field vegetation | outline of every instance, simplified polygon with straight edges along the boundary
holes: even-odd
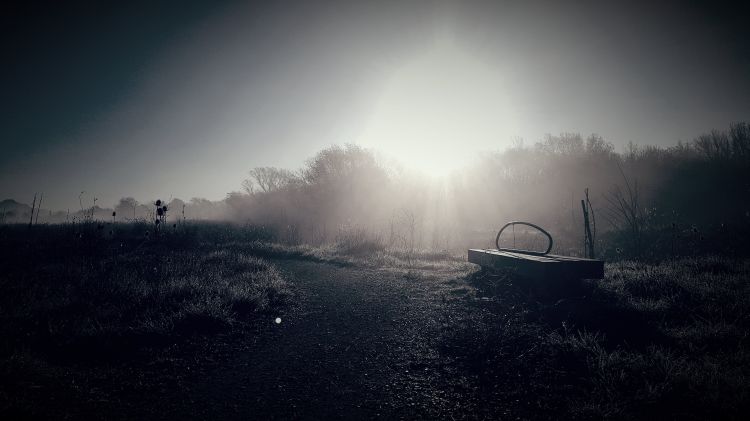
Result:
[[[365,237],[374,244],[393,249],[428,249],[460,253],[468,247],[490,246],[499,226],[510,220],[530,221],[547,229],[555,239],[554,254],[584,255],[584,230],[580,203],[587,189],[597,233],[594,253],[612,259],[630,258],[655,260],[675,256],[689,256],[709,253],[746,255],[749,220],[750,124],[742,122],[731,124],[727,130],[715,130],[669,148],[631,144],[621,152],[597,133],[586,137],[574,132],[548,136],[529,146],[521,140],[503,151],[481,153],[470,166],[439,181],[426,178],[379,158],[374,152],[355,145],[335,146],[324,149],[295,171],[270,167],[251,168],[245,180],[237,180],[244,190],[230,193],[223,201],[169,199],[167,224],[201,220],[218,220],[261,227],[282,244],[324,246]],[[69,211],[36,210],[35,218],[30,218],[31,207],[7,200],[0,204],[0,220],[6,223],[77,223],[88,220],[111,221],[113,211],[118,222],[151,222],[154,218],[153,202],[124,197],[112,209],[99,207],[94,196],[82,193],[79,210]]]
[[[242,337],[257,335],[276,317],[284,318],[297,303],[294,286],[279,271],[287,262],[302,261],[399,277],[408,288],[430,287],[434,292],[417,306],[442,325],[434,341],[441,365],[451,374],[445,380],[468,404],[462,410],[480,417],[513,414],[537,418],[642,418],[657,415],[694,419],[711,417],[739,418],[749,406],[747,336],[750,329],[749,266],[747,259],[722,256],[681,257],[650,263],[621,259],[607,264],[605,279],[552,287],[517,278],[511,273],[488,272],[463,262],[463,257],[444,252],[390,248],[362,234],[342,235],[337,243],[320,247],[282,244],[264,228],[210,223],[195,223],[154,234],[153,227],[141,224],[94,224],[2,227],[2,330],[3,412],[10,414],[39,414],[32,401],[48,399],[50,391],[79,401],[81,390],[102,385],[102,376],[118,376],[122,384],[134,387],[131,373],[139,372],[163,382],[188,366],[203,373],[222,361],[214,347],[218,344],[229,348]],[[65,385],[64,378],[78,375],[78,386]]]
[[[589,419],[678,418],[739,418],[750,410],[750,360],[747,340],[750,329],[750,263],[748,259],[750,127],[744,122],[668,149],[633,146],[620,154],[600,136],[551,135],[535,145],[487,154],[465,172],[437,184],[381,164],[371,152],[353,145],[324,149],[297,172],[257,167],[243,184],[245,191],[233,193],[220,203],[199,200],[142,203],[124,197],[114,210],[98,208],[95,201],[62,220],[39,218],[40,209],[4,211],[0,231],[0,413],[10,418],[62,414],[73,417],[119,414],[119,418],[156,417],[159,408],[133,404],[132,399],[149,391],[190,389],[216,372],[241,353],[277,356],[272,327],[291,317],[300,340],[286,337],[284,349],[308,355],[309,347],[326,347],[315,363],[332,369],[331,379],[345,378],[344,369],[358,371],[357,359],[373,350],[400,358],[376,369],[378,379],[367,393],[391,401],[359,416],[408,415]],[[528,220],[548,228],[555,239],[554,253],[583,256],[585,248],[580,204],[588,187],[596,254],[607,261],[605,280],[531,282],[508,272],[490,272],[464,262],[467,247],[491,247],[496,229],[507,220]],[[380,328],[397,320],[396,315],[368,314],[373,324],[360,321],[359,308],[397,310],[420,322],[420,327]],[[526,231],[511,232],[502,240],[512,246],[539,243]],[[354,333],[360,338],[345,348],[346,361],[333,360],[331,350]],[[212,214],[214,222],[200,219],[197,208]],[[361,326],[378,330],[376,343]],[[405,396],[412,400],[406,410],[398,401]],[[355,405],[352,396],[335,402]],[[362,387],[359,379],[346,387]]]
[[[508,274],[473,273],[467,278],[475,290],[459,303],[474,302],[474,306],[459,323],[462,327],[446,337],[446,354],[464,360],[468,371],[479,377],[480,393],[487,402],[500,402],[510,399],[520,402],[513,412],[534,418],[609,419],[675,418],[684,419],[739,419],[747,412],[750,401],[748,344],[747,339],[750,327],[747,279],[750,275],[748,260],[713,256],[673,259],[654,264],[624,260],[606,265],[606,279],[567,287],[563,293],[551,293],[549,286],[531,285]]]
[[[0,286],[3,292],[0,302],[0,353],[3,381],[3,406],[18,410],[34,406],[27,398],[12,402],[31,387],[53,387],[59,380],[59,368],[92,364],[99,366],[144,364],[158,358],[168,358],[191,341],[248,330],[261,319],[269,319],[282,315],[292,296],[290,288],[273,264],[241,249],[225,247],[221,240],[228,233],[225,226],[186,227],[155,231],[153,225],[85,222],[76,224],[26,227],[19,224],[0,227]],[[232,230],[232,238],[243,239],[243,230]],[[255,232],[252,239],[260,239]]]

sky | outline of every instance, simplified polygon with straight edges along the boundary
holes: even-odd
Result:
[[[126,195],[143,200],[202,197],[216,200],[239,188],[249,169],[260,165],[297,169],[319,150],[333,144],[356,143],[432,175],[469,165],[476,154],[502,150],[519,137],[529,146],[551,132],[599,133],[619,147],[631,142],[669,146],[736,121],[750,121],[750,31],[747,24],[748,6],[696,2],[532,1],[342,1],[256,2],[222,1],[32,2],[5,3],[0,10],[3,52],[0,175],[0,197],[30,202],[35,192],[44,192],[45,207],[78,209],[80,196],[108,207]]]

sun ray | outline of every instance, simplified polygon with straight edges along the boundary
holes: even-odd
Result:
[[[517,131],[506,87],[501,76],[496,69],[450,43],[438,47],[406,64],[395,72],[383,91],[359,140],[359,144],[379,150],[401,162],[406,166],[433,176],[441,176],[465,164],[471,155],[471,151],[502,148]]]

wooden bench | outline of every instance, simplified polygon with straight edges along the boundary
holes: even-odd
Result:
[[[604,262],[600,260],[548,254],[552,247],[553,241],[551,235],[539,226],[526,222],[515,221],[508,223],[501,228],[496,237],[496,249],[468,249],[468,261],[491,269],[510,271],[518,275],[536,280],[555,279],[602,279],[604,275]],[[543,252],[514,249],[500,248],[499,244],[500,236],[505,229],[515,225],[522,225],[531,227],[539,231],[548,238],[548,248]]]
[[[539,255],[532,255],[521,252],[493,249],[468,249],[468,261],[491,269],[507,270],[524,277],[540,280],[545,279],[602,279],[604,275],[604,262],[599,260],[555,255],[551,254]]]

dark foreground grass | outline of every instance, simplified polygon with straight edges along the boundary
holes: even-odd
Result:
[[[468,279],[477,289],[470,301],[473,308],[455,323],[462,327],[445,336],[444,355],[464,362],[467,371],[477,376],[487,412],[495,415],[504,408],[513,408],[511,413],[532,418],[617,419],[742,419],[750,410],[750,354],[747,349],[750,326],[750,264],[747,260],[729,259],[715,256],[671,261],[660,264],[624,262],[607,265],[606,279],[567,287],[563,294],[505,275],[474,272]]]
[[[625,261],[607,264],[605,280],[560,284],[553,280],[535,284],[506,274],[483,272],[449,253],[386,249],[381,242],[348,240],[321,247],[277,245],[263,228],[210,224],[170,227],[157,234],[147,225],[80,224],[63,226],[0,226],[0,415],[83,418],[92,414],[111,414],[147,393],[180,389],[184,376],[210,372],[198,359],[209,359],[220,366],[222,353],[230,356],[256,332],[256,321],[282,315],[291,300],[291,289],[268,259],[283,265],[284,259],[306,260],[371,271],[394,272],[408,286],[401,293],[426,286],[435,287],[411,304],[442,326],[429,342],[437,344],[438,363],[428,368],[449,374],[431,388],[454,388],[461,399],[461,416],[472,418],[582,419],[741,419],[750,409],[750,355],[747,350],[750,327],[750,260],[712,256],[679,259],[650,264]]]
[[[141,336],[153,341],[159,336],[214,333],[229,329],[233,323],[250,320],[255,315],[279,308],[290,297],[287,285],[273,266],[261,259],[238,250],[174,247],[175,239],[153,238],[144,241],[123,235],[112,234],[98,238],[89,243],[81,240],[75,231],[67,242],[65,232],[30,243],[23,232],[19,231],[16,238],[4,238],[0,270],[3,274],[0,301],[2,305],[2,352],[6,355],[20,349],[39,350],[57,353],[78,342],[96,342],[101,338],[115,339],[126,338],[131,342]]]
[[[220,236],[210,232],[218,228],[207,226],[205,231],[193,234],[172,229],[157,233],[142,225],[115,225],[79,224],[75,225],[38,227],[6,226],[0,228],[0,374],[3,380],[0,390],[0,410],[30,414],[35,404],[29,399],[34,388],[44,388],[58,394],[72,390],[60,376],[76,376],[70,367],[90,366],[137,366],[155,361],[158,355],[180,355],[180,345],[193,340],[231,334],[253,325],[260,317],[272,320],[291,300],[290,288],[273,265],[247,251],[217,247]]]

